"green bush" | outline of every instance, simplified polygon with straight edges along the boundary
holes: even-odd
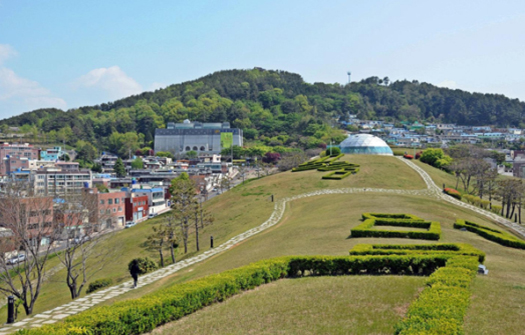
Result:
[[[363,237],[394,238],[427,239],[425,240],[439,240],[441,236],[441,225],[437,222],[423,221],[423,220],[414,216],[410,216],[406,214],[378,214],[364,213],[362,218],[365,218],[364,222],[351,230],[351,236],[356,238]],[[373,229],[374,226],[392,226],[409,227],[427,229],[427,231],[400,231],[378,230]],[[412,219],[400,219],[401,216],[412,217]],[[392,218],[387,216],[394,216]]]
[[[145,258],[136,258],[129,262],[128,266],[128,270],[131,270],[132,265],[137,262],[140,271],[139,273],[140,275],[148,273],[153,271],[157,269],[158,267],[157,263],[156,263],[148,257],[143,257]]]
[[[341,153],[341,151],[339,147],[332,146],[331,148],[327,148],[325,152],[326,155],[329,156],[340,155]]]
[[[322,176],[322,180],[323,179],[340,180],[345,178],[352,174],[352,171],[338,170],[327,174],[327,175]]]
[[[475,233],[487,239],[502,245],[514,248],[525,249],[525,241],[505,232],[468,221],[459,219],[454,223],[454,228],[459,229],[463,228]]]
[[[424,254],[439,254],[454,255],[477,256],[480,263],[483,263],[485,258],[485,253],[480,250],[475,248],[468,244],[460,243],[450,244],[452,243],[437,243],[435,244],[411,244],[407,245],[377,244],[359,244],[355,246],[349,252],[350,255],[406,255],[415,254],[419,255]]]
[[[417,329],[424,329],[433,334],[444,329],[458,330],[449,334],[461,331],[463,317],[470,296],[468,279],[473,277],[471,269],[477,265],[477,258],[471,257],[434,254],[436,255],[405,255],[338,257],[330,256],[283,257],[266,260],[157,291],[137,299],[122,301],[109,306],[100,306],[67,318],[63,322],[31,329],[21,330],[19,334],[34,335],[64,335],[74,333],[107,335],[141,334],[152,330],[162,324],[179,319],[213,303],[222,301],[236,294],[282,278],[312,275],[371,274],[432,274],[428,280],[428,286],[419,297],[409,308],[406,318],[397,326],[398,334],[415,334]],[[452,325],[448,329],[443,325]]]
[[[113,280],[109,278],[107,279],[99,279],[94,281],[90,283],[86,291],[86,294],[88,294],[105,287],[111,286],[113,284]]]
[[[491,209],[491,210],[493,213],[501,215],[502,207],[503,206],[493,205]]]

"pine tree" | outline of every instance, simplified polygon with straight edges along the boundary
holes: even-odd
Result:
[[[118,158],[114,166],[114,171],[116,174],[116,175],[118,178],[122,178],[126,176],[126,170],[123,162],[121,158]]]

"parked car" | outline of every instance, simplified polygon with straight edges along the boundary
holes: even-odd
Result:
[[[150,219],[155,217],[158,216],[158,213],[152,213],[148,215],[149,220]]]
[[[25,254],[19,254],[14,256],[13,256],[7,260],[7,264],[12,264],[12,265],[25,261],[26,257]]]
[[[128,221],[127,223],[126,221],[125,228],[130,228],[136,225],[136,222],[132,221]]]

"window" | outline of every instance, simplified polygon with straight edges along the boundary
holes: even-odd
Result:
[[[198,147],[196,146],[194,146],[193,149],[193,151],[198,151]]]
[[[104,210],[102,208],[100,211],[100,214],[104,214]]]
[[[45,227],[43,228],[50,228],[52,226],[52,222],[45,222],[43,226]]]
[[[121,212],[122,212],[122,207],[118,207],[118,211]]]
[[[115,198],[115,204],[119,204],[120,203],[120,199],[119,198]]]
[[[205,147],[203,146],[201,146],[200,149],[200,151],[205,151]]]
[[[108,205],[112,205],[113,203],[113,199],[109,198],[111,199],[108,199]]]
[[[105,203],[104,200],[100,200],[100,204],[104,205],[103,204]]]
[[[188,145],[185,150],[186,151],[191,151],[191,149]]]
[[[111,214],[111,210],[109,209],[107,209],[106,212],[106,214]]]
[[[113,212],[115,213],[116,212],[116,208],[113,208]]]

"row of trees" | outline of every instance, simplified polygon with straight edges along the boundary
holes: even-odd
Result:
[[[455,189],[462,189],[465,194],[475,195],[482,200],[487,199],[489,203],[489,208],[492,208],[494,200],[501,204],[501,214],[507,218],[511,219],[515,217],[521,222],[521,210],[524,204],[525,192],[525,184],[522,179],[500,176],[498,172],[497,167],[490,163],[488,159],[494,159],[498,165],[504,162],[504,155],[475,146],[460,144],[451,147],[444,152],[442,149],[426,149],[421,155],[421,161],[443,169],[448,171],[454,175],[456,179]]]
[[[180,242],[184,249],[184,254],[188,253],[188,245],[191,234],[195,236],[196,251],[200,251],[200,242],[199,235],[203,228],[212,224],[214,219],[202,206],[202,198],[198,195],[195,183],[189,177],[187,173],[183,173],[178,177],[173,179],[169,191],[171,195],[171,206],[172,210],[164,221],[157,224],[152,228],[152,233],[147,238],[146,245],[148,249],[159,253],[160,265],[164,267],[164,251],[168,248],[171,258],[173,264],[176,260],[175,255]]]

